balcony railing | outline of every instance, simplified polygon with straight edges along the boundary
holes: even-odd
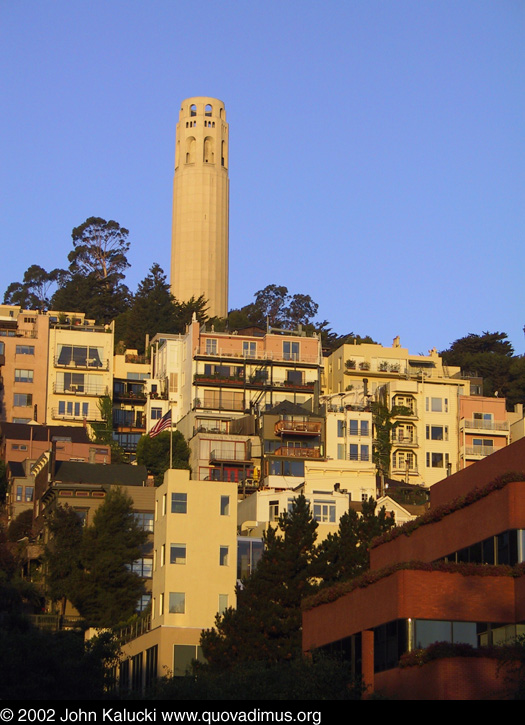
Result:
[[[273,455],[291,458],[321,458],[321,453],[320,448],[296,447],[281,446],[274,451]]]
[[[493,453],[497,449],[492,446],[465,446],[465,456],[485,457]]]
[[[29,621],[38,629],[46,631],[55,632],[62,630],[69,630],[83,627],[84,621],[82,617],[78,616],[63,616],[56,614],[40,614],[38,615],[28,615]]]
[[[242,463],[248,461],[245,449],[239,450],[236,448],[226,446],[217,449],[213,449],[210,453],[210,461],[237,462]]]
[[[109,394],[108,387],[103,385],[83,384],[74,384],[54,383],[53,388],[53,392],[56,394],[77,395],[82,396],[99,397],[104,396]]]
[[[314,436],[320,435],[322,426],[322,422],[304,422],[284,420],[281,420],[275,423],[275,435],[281,435],[288,434]]]
[[[73,421],[81,421],[85,420],[98,422],[102,420],[101,413],[97,408],[90,406],[87,413],[81,411],[79,412],[63,412],[56,408],[51,408],[51,416],[54,420]]]
[[[194,351],[195,356],[202,356],[225,359],[230,359],[252,361],[284,362],[297,363],[312,364],[316,365],[320,363],[318,356],[310,356],[299,353],[280,353],[273,351],[267,351],[247,352],[240,350],[234,350],[222,348],[211,349],[204,346],[199,346]]]
[[[501,432],[509,431],[509,423],[505,421],[487,420],[475,419],[462,419],[461,423],[464,428],[469,428],[477,430],[494,431],[503,431]]]
[[[417,436],[415,433],[411,435],[403,434],[394,432],[392,436],[392,443],[396,445],[405,446],[418,446],[417,440]]]
[[[61,361],[55,355],[53,362],[55,368],[71,370],[84,370],[107,371],[109,370],[109,359],[105,359],[103,360],[91,358],[75,360]]]

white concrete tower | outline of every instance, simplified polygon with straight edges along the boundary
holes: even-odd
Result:
[[[171,272],[171,293],[180,301],[186,301],[193,296],[198,297],[203,294],[208,301],[208,316],[226,317],[228,312],[229,181],[228,174],[228,126],[223,102],[215,98],[195,97],[182,102],[176,132],[176,144],[173,207]]]

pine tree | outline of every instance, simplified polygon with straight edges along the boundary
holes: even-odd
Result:
[[[309,505],[303,494],[294,500],[290,512],[279,517],[278,530],[269,527],[264,537],[265,549],[255,571],[237,589],[237,609],[230,608],[216,618],[216,627],[204,632],[201,639],[204,654],[213,669],[233,666],[243,661],[262,660],[269,663],[289,661],[301,656],[301,600],[316,589],[312,566],[315,547],[317,523],[312,517]]]
[[[103,503],[95,512],[92,525],[80,530],[74,525],[71,515],[57,509],[55,521],[61,524],[53,529],[54,539],[48,555],[48,581],[53,598],[66,597],[90,626],[99,627],[111,627],[125,620],[134,613],[138,601],[144,590],[143,580],[130,570],[132,563],[141,557],[141,546],[146,541],[147,533],[142,530],[136,521],[132,507],[132,500],[119,489],[115,488],[108,492]],[[67,538],[67,528],[72,532],[71,539]],[[62,574],[63,584],[59,583]]]
[[[370,497],[367,501],[363,502],[361,516],[351,509],[341,517],[338,531],[334,534],[329,534],[318,547],[316,563],[318,576],[328,585],[357,577],[369,568],[369,551],[372,540],[391,529],[395,524],[394,519],[387,514],[383,506],[376,515],[377,502]]]

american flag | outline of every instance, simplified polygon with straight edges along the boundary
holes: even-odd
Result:
[[[161,419],[157,421],[157,422],[149,432],[149,437],[152,438],[158,435],[158,434],[171,426],[171,410],[169,410]]]

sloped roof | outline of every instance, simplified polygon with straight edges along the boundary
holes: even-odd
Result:
[[[51,442],[54,437],[70,438],[72,442],[91,444],[92,442],[89,437],[86,430],[83,426],[46,426],[48,425],[14,423],[0,422],[0,433],[2,437],[12,440],[31,440],[36,441]]]
[[[53,481],[65,483],[80,483],[110,485],[143,486],[147,478],[147,470],[145,466],[136,466],[128,464],[101,464],[65,461],[57,461]]]

